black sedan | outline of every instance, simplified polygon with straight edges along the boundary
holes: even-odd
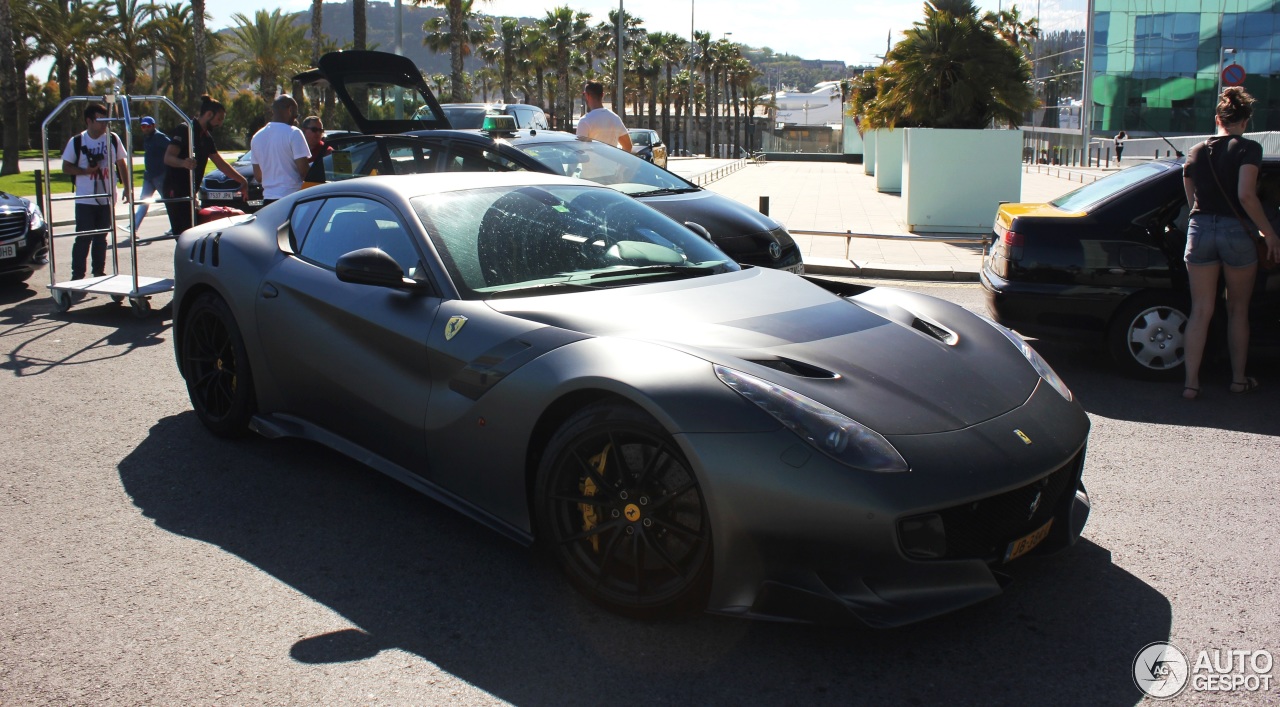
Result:
[[[744,268],[687,228],[615,190],[581,180],[527,172],[367,177],[309,188],[246,216],[192,228],[177,240],[173,305],[176,354],[196,415],[215,434],[306,438],[358,459],[519,542],[541,544],[583,594],[613,610],[643,618],[698,608],[735,616],[892,626],[923,619],[999,595],[1004,564],[1073,545],[1090,511],[1081,480],[1089,420],[1066,386],[1031,348],[1013,333],[950,303],[911,293],[804,278],[764,268]]]
[[[989,309],[996,320],[1026,335],[1044,339],[1106,346],[1119,366],[1130,375],[1151,378],[1181,377],[1184,358],[1184,333],[1189,314],[1189,288],[1183,254],[1186,243],[1187,206],[1181,175],[1181,160],[1157,160],[1134,166],[1077,189],[1046,204],[1003,204],[994,223],[995,241],[986,258],[981,276]],[[1252,343],[1259,346],[1280,346],[1280,274],[1260,269],[1251,305]],[[1280,160],[1269,159],[1263,162],[1260,181],[1274,190],[1280,186]],[[1215,334],[1210,341],[1225,340]],[[1271,203],[1272,215],[1280,215]]]
[[[398,174],[431,171],[496,171],[527,170],[576,177],[607,185],[636,198],[680,222],[692,222],[739,263],[803,272],[801,251],[784,227],[770,218],[738,202],[699,187],[677,175],[615,147],[579,140],[570,133],[531,129],[451,130],[444,110],[440,108],[413,63],[405,57],[379,52],[335,52],[321,57],[319,68],[294,79],[303,84],[327,81],[366,136],[331,140],[335,151],[307,175],[308,185],[369,174]],[[372,103],[369,96],[388,94],[396,87],[410,95],[402,112],[408,119],[369,117],[386,113],[387,106]],[[412,139],[392,133],[408,133]]]
[[[199,186],[199,202],[201,207],[222,206],[238,209],[247,213],[252,213],[263,206],[263,188],[254,176],[251,158],[251,151],[247,151],[230,165],[249,182],[249,200],[245,200],[238,181],[225,175],[219,168],[205,174]]]
[[[13,284],[25,282],[41,267],[46,264],[48,253],[48,227],[38,206],[32,200],[0,192],[0,284]]]

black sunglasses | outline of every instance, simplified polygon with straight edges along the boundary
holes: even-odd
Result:
[[[314,126],[309,126],[305,129],[312,132],[321,133],[323,132],[323,128]]]

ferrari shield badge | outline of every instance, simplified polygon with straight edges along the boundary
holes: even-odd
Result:
[[[444,333],[446,340],[450,340],[456,336],[468,320],[465,316],[457,315],[450,318],[445,326]]]
[[[1019,429],[1015,429],[1014,433],[1024,444],[1028,445],[1032,445],[1032,440],[1023,431]]]

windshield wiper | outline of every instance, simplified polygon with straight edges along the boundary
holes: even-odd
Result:
[[[601,272],[590,275],[588,279],[592,280],[610,278],[623,278],[635,276],[664,275],[675,275],[681,277],[697,277],[716,273],[715,266],[661,264],[663,265],[639,266],[626,269]]]
[[[552,283],[539,283],[499,290],[488,293],[488,298],[501,298],[511,296],[524,295],[532,293],[537,294],[550,294],[555,290],[571,291],[584,291],[601,289],[597,286],[572,282],[554,282]]]
[[[682,194],[700,191],[700,187],[691,187],[687,188],[662,188],[630,194],[630,196],[637,197]]]

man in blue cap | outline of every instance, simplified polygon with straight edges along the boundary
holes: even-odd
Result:
[[[148,199],[158,193],[163,194],[163,185],[167,169],[164,159],[171,138],[156,128],[156,120],[150,116],[144,116],[140,122],[143,138],[142,143],[144,150],[144,173],[141,196],[133,218],[133,231],[136,233],[148,211]]]

